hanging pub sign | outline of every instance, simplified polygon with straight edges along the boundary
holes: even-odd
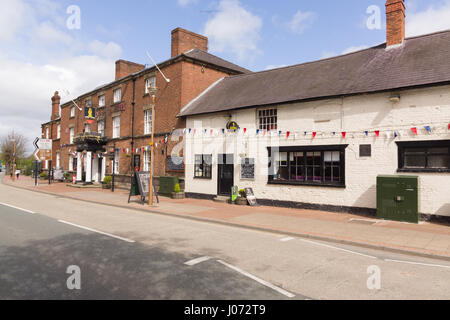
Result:
[[[226,127],[229,131],[235,132],[239,130],[240,128],[238,124],[236,123],[238,122],[233,121],[229,121]]]
[[[85,118],[90,120],[94,120],[96,116],[95,111],[96,110],[92,107],[85,107]]]

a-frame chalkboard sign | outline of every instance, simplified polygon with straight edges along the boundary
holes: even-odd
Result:
[[[129,203],[132,196],[140,196],[140,200],[141,204],[145,204],[145,200],[146,198],[149,194],[149,185],[150,173],[148,172],[136,172],[132,180],[128,202]],[[157,200],[158,205],[159,203],[159,199],[154,183],[153,186],[153,193]]]

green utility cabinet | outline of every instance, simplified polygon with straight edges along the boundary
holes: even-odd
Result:
[[[417,176],[407,176],[396,175],[392,176],[377,176],[377,218],[382,219],[407,222],[415,223],[419,223],[418,196],[418,187],[419,180]]]
[[[159,194],[165,196],[171,196],[172,192],[174,192],[175,185],[179,183],[179,178],[177,177],[166,176],[164,177],[160,177],[159,180]]]

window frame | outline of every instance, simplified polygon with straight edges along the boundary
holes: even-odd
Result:
[[[69,128],[69,144],[73,144],[74,142],[75,132],[75,128],[71,127],[73,128]]]
[[[70,118],[74,118],[75,116],[75,106],[72,106],[70,109]]]
[[[58,141],[61,137],[61,124],[58,124],[57,127],[57,139]]]
[[[150,81],[152,81],[154,86],[156,87],[156,76],[151,76],[145,79],[145,85],[144,83],[145,89],[145,95],[151,94],[150,93],[149,89],[150,87],[151,86],[147,86],[147,82]]]
[[[118,89],[113,90],[113,103],[120,103],[122,100],[122,89],[120,88],[116,88]],[[120,98],[119,96],[118,101],[116,97],[116,92],[120,92]]]
[[[345,155],[348,144],[343,145],[334,145],[312,146],[302,146],[280,147],[267,147],[269,159],[268,164],[269,169],[268,180],[268,184],[275,185],[313,186],[326,187],[346,188],[346,173],[345,166],[346,168]],[[290,180],[284,181],[274,180],[274,168],[272,168],[272,163],[274,159],[272,157],[274,151],[283,152],[287,152],[287,169],[288,167],[289,177],[291,173],[291,153],[299,153],[303,152],[305,155],[309,152],[321,152],[321,161],[320,165],[321,171],[321,182]],[[339,164],[340,170],[340,182],[325,181],[325,168],[324,153],[326,152],[340,152],[340,158]],[[302,168],[306,169],[308,166],[304,155],[305,161]]]
[[[115,139],[121,138],[120,137],[120,116],[115,116],[117,117],[113,117],[112,121],[113,123],[113,127],[112,125],[113,129],[112,138]],[[118,123],[119,121],[118,127],[116,127],[115,119],[119,119]],[[116,129],[118,129],[118,133],[116,135]]]
[[[398,149],[398,167],[397,172],[412,173],[450,173],[450,168],[427,168],[429,154],[427,149],[438,148],[448,148],[450,156],[450,140],[429,140],[427,141],[400,141],[396,142]],[[405,149],[409,148],[422,148],[426,149],[425,154],[425,163],[426,163],[424,168],[411,168],[405,167]],[[430,154],[433,155],[439,155],[437,154]]]
[[[98,107],[101,108],[105,107],[106,105],[106,98],[105,94],[101,94],[103,95],[99,95],[98,98]],[[102,104],[99,102],[103,101],[103,103]]]
[[[151,134],[152,128],[152,116],[153,118],[152,110],[150,109],[144,111],[144,135],[148,135]],[[146,115],[150,114],[150,119],[147,119],[148,116]],[[147,121],[150,120],[149,122]]]
[[[266,108],[258,109],[256,110],[256,114],[257,128],[260,130],[268,130],[266,131],[278,130],[278,108],[274,107],[270,107],[272,108]],[[271,110],[275,111],[274,115],[268,115],[260,117],[260,113],[263,112],[270,112]],[[261,119],[272,119],[270,118],[275,118],[275,123],[269,122],[264,123],[264,121],[261,122]],[[270,130],[269,127],[273,127]]]
[[[212,166],[213,168],[212,161],[212,154],[195,154],[194,157],[194,179],[197,179],[212,180]],[[197,157],[201,157],[201,163],[197,165]],[[204,176],[205,172],[209,172],[209,176]],[[207,160],[206,162],[206,157],[209,157],[210,162],[209,164]],[[209,171],[205,170],[205,166],[209,167]],[[199,175],[200,171],[200,169],[203,175],[201,176]]]
[[[103,120],[99,120],[97,123],[97,130],[99,134],[103,137],[105,136],[105,121]],[[99,129],[102,128],[102,130]]]

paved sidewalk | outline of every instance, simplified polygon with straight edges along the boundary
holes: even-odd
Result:
[[[165,214],[193,219],[275,232],[284,235],[297,236],[330,241],[398,252],[406,252],[417,255],[450,260],[450,226],[425,222],[418,225],[398,222],[387,221],[347,214],[318,211],[269,207],[264,206],[256,207],[241,206],[218,203],[212,201],[192,199],[176,200],[160,197],[161,202],[158,207],[151,207],[134,202],[128,204],[128,191],[117,189],[113,194],[111,190],[93,189],[81,189],[69,187],[64,183],[56,183],[49,185],[41,180],[38,187],[34,187],[34,181],[27,177],[21,177],[18,181],[12,182],[9,177],[5,177],[3,183],[17,187],[61,196],[79,200],[134,209],[156,213]],[[131,200],[137,201],[139,197],[135,197]]]

